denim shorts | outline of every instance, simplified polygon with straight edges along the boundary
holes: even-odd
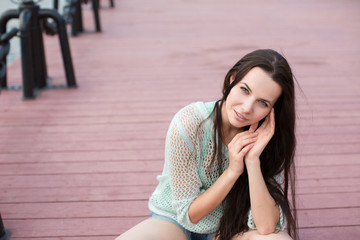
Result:
[[[154,219],[158,219],[167,221],[172,223],[179,227],[185,234],[187,236],[188,240],[212,240],[214,236],[214,234],[200,234],[191,232],[187,230],[183,227],[176,221],[168,217],[162,216],[155,213],[151,213],[150,218]]]

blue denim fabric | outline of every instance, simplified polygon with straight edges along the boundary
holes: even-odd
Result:
[[[185,234],[187,236],[188,240],[212,240],[214,236],[214,234],[200,234],[192,232],[189,231],[182,227],[179,223],[172,219],[164,216],[159,215],[155,213],[151,213],[150,218],[158,219],[167,221],[173,223],[179,227]]]

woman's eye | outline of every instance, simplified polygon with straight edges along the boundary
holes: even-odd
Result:
[[[241,87],[241,89],[244,93],[248,94],[249,92],[247,88],[243,87]]]
[[[268,103],[262,100],[259,101],[262,106],[267,107],[268,107]]]

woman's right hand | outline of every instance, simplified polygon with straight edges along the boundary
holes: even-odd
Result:
[[[235,136],[228,145],[229,159],[229,165],[228,170],[231,174],[237,178],[243,173],[244,169],[244,158],[245,156],[250,150],[254,145],[254,143],[257,139],[257,134],[259,133],[254,132],[257,126],[257,124],[255,125],[251,125],[250,129],[247,131],[242,132],[235,135]]]

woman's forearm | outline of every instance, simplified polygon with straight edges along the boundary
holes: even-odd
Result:
[[[269,234],[275,231],[276,225],[279,220],[280,216],[280,211],[275,201],[270,194],[268,190],[261,171],[260,164],[260,160],[256,159],[258,160],[252,161],[246,161],[246,165],[248,173],[249,182],[250,200],[253,219],[255,223],[257,229],[259,233],[264,234]]]
[[[212,212],[225,198],[230,191],[239,176],[233,173],[228,169],[224,171],[224,172],[211,187],[204,192],[195,199],[191,204],[188,211],[189,217],[192,223],[197,223],[203,218]]]

